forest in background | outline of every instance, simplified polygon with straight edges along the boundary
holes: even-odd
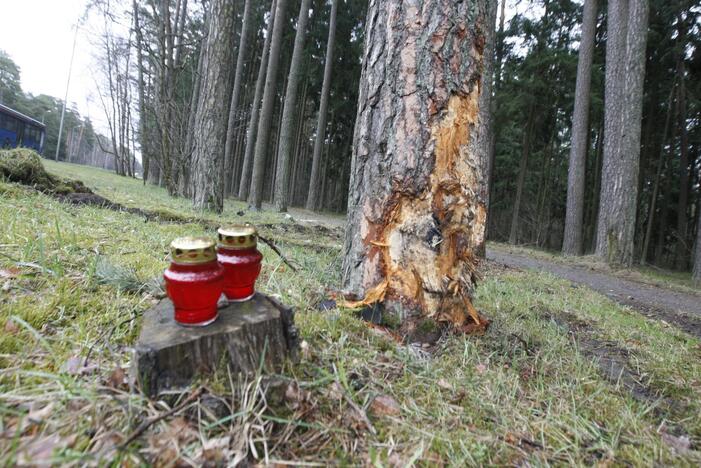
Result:
[[[491,239],[557,250],[562,248],[567,202],[568,168],[583,5],[572,1],[533,1],[531,13],[498,24],[495,75],[495,125],[496,159],[493,178],[489,233]],[[701,123],[700,119],[701,63],[700,6],[696,2],[651,0],[645,64],[639,184],[637,191],[635,242],[635,260],[682,271],[690,268],[701,198]],[[608,11],[605,2],[598,2],[591,74],[590,108],[586,142],[583,238],[584,251],[591,254],[595,250],[603,151],[605,65]]]
[[[42,94],[36,96],[23,91],[21,85],[21,70],[8,54],[0,49],[0,103],[16,110],[45,124],[46,128],[43,157],[92,166],[119,172],[114,156],[109,150],[109,142],[105,136],[96,131],[90,118],[81,116],[77,110],[67,105],[64,118],[64,130],[58,155],[56,151],[63,101],[57,98]],[[134,176],[141,173],[141,166],[132,151],[130,161],[122,174]]]
[[[367,1],[278,0],[274,2],[235,1],[231,9],[208,13],[223,2],[176,0],[106,2],[94,0],[89,13],[102,18],[100,83],[102,103],[110,126],[106,142],[117,161],[130,161],[137,152],[142,155],[144,182],[161,185],[173,195],[192,198],[197,207],[220,209],[226,197],[245,199],[258,208],[262,201],[275,202],[279,210],[291,205],[338,212],[346,210]],[[493,161],[488,238],[554,250],[562,250],[567,212],[568,174],[584,2],[539,0],[516,2],[500,0],[496,16],[493,64]],[[701,7],[689,0],[650,0],[647,20],[638,185],[627,190],[635,195],[634,260],[667,268],[690,270],[701,208],[700,93],[701,52],[699,48]],[[595,252],[604,156],[605,99],[609,3],[588,1],[595,11],[588,118],[583,139],[584,153],[581,253]],[[227,46],[216,50],[218,67],[210,66],[203,51],[217,46],[213,29],[224,35]],[[198,107],[214,94],[221,103],[214,114],[198,115]],[[203,163],[207,158],[199,151],[206,146],[216,148],[219,166]],[[309,12],[301,35],[297,29],[301,11]],[[46,115],[48,127],[55,127],[55,112]],[[121,163],[114,170],[128,175]],[[45,155],[51,155],[51,134]],[[218,89],[206,86],[221,81]],[[333,58],[326,68],[329,51]]]

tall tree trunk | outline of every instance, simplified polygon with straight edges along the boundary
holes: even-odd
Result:
[[[501,86],[501,72],[504,53],[504,32],[505,18],[506,0],[501,0],[499,23],[499,27],[493,39],[495,50],[495,62],[493,68],[493,73],[494,77],[492,97],[490,100],[490,114],[492,118],[488,151],[488,165],[489,165],[487,206],[488,205],[485,237],[489,239],[492,208],[492,204],[494,193],[494,170],[496,155],[496,136],[498,128],[494,119],[496,108],[496,96]]]
[[[298,19],[293,52],[289,73],[282,117],[282,124],[278,147],[274,197],[276,211],[287,212],[288,200],[288,190],[290,175],[290,160],[294,144],[294,124],[296,113],[297,97],[301,73],[302,60],[309,10],[310,0],[302,0]]]
[[[251,12],[251,0],[245,0],[241,32],[232,93],[229,111],[225,149],[225,165],[221,175],[222,179],[222,185],[227,195],[231,189],[231,183],[234,175],[233,167],[234,139],[238,125],[238,116],[239,102],[243,77],[243,73],[244,63],[248,49],[249,35],[249,28]]]
[[[693,270],[692,274],[692,278],[694,283],[697,287],[701,287],[701,194],[697,201],[697,226],[696,241]],[[700,181],[701,179],[701,173],[700,175]]]
[[[145,128],[146,115],[145,102],[145,87],[143,73],[144,65],[142,49],[143,45],[143,34],[140,25],[138,6],[136,0],[133,0],[132,4],[136,37],[137,61],[137,75],[138,79],[137,84],[138,88],[139,110],[139,142],[141,150],[143,171],[142,178],[144,185],[148,179],[150,164],[150,154],[146,143],[147,139]]]
[[[272,38],[261,107],[256,139],[250,190],[248,200],[250,207],[255,210],[260,210],[262,206],[262,199],[264,186],[265,164],[273,115],[276,91],[277,73],[279,62],[282,33],[285,23],[285,10],[287,0],[277,0]]]
[[[205,34],[201,39],[200,50],[198,58],[198,63],[196,73],[194,80],[192,93],[189,105],[189,109],[187,127],[184,147],[183,152],[185,153],[183,158],[188,165],[191,165],[193,147],[193,143],[195,131],[195,118],[197,114],[203,70],[204,58],[206,54],[206,32],[209,27],[209,18],[205,14],[204,26]]]
[[[566,217],[563,244],[563,253],[569,255],[581,255],[583,251],[583,240],[584,188],[587,150],[589,135],[589,111],[591,76],[591,70],[593,59],[594,39],[596,34],[597,0],[585,0],[578,62],[574,111],[572,127],[572,141],[569,160]]]
[[[484,157],[477,144],[480,86],[488,9],[486,0],[459,2],[448,0],[425,0],[419,8],[401,3],[371,0],[369,5],[357,119],[355,126],[343,268],[343,284],[346,291],[364,299],[363,303],[382,302],[387,309],[398,312],[408,327],[422,317],[461,326],[483,322],[471,304],[478,254],[483,248],[486,213],[486,202],[481,196],[487,185]]]
[[[647,36],[648,0],[610,0],[609,5],[607,49],[606,53],[605,128],[604,155],[597,240],[597,254],[611,264],[630,267],[633,262],[638,175],[639,171],[640,139],[643,89],[645,69],[645,48]]]
[[[318,203],[319,191],[319,180],[321,155],[326,135],[326,126],[331,76],[332,72],[334,47],[336,28],[336,20],[338,5],[338,0],[332,0],[332,7],[329,22],[329,30],[325,60],[324,77],[321,96],[316,137],[314,148],[311,174],[306,204],[306,208],[313,211]]]
[[[672,103],[674,94],[675,86],[673,85],[669,96],[666,116],[661,143],[660,145],[656,173],[655,179],[653,185],[653,189],[650,200],[646,226],[641,257],[641,263],[646,264],[649,253],[649,248],[652,235],[652,230],[654,223],[655,213],[659,191],[660,182],[665,163],[664,156],[665,143],[670,130],[672,110]],[[673,137],[671,143],[673,145]]]
[[[266,32],[253,101],[251,108],[251,114],[248,126],[245,151],[238,197],[241,200],[247,200],[250,191],[252,167],[253,163],[261,104],[268,65],[268,61],[270,53],[270,44],[273,33],[277,0],[272,0],[270,14]]]
[[[488,184],[485,188],[485,192],[480,194],[484,199],[487,206],[489,206],[489,197],[490,193],[489,184],[492,180],[493,160],[491,153],[492,143],[495,139],[494,134],[494,113],[495,109],[493,92],[494,76],[494,68],[496,41],[496,29],[497,1],[489,2],[486,37],[482,74],[483,78],[481,90],[479,106],[480,110],[479,123],[480,127],[478,135],[478,145],[485,156],[482,161],[486,164],[484,171],[487,175]],[[488,227],[489,219],[489,211],[487,211],[487,219],[486,224]]]
[[[231,73],[233,66],[234,54],[230,44],[234,26],[234,12],[232,2],[225,0],[212,0],[210,4],[210,23],[207,35],[199,102],[195,119],[194,146],[193,150],[192,199],[196,209],[211,209],[220,213],[223,209],[223,188],[220,173],[223,169],[224,159],[223,148],[225,143],[229,100],[231,89]]]
[[[675,268],[682,271],[686,270],[688,266],[689,252],[687,234],[688,217],[689,179],[689,164],[688,149],[689,145],[687,128],[686,95],[683,58],[679,59],[677,67],[678,71],[679,87],[678,91],[679,97],[679,111],[680,151],[679,184],[679,195],[677,207],[677,218],[675,258]],[[683,38],[683,31],[680,30],[679,37]],[[679,24],[683,23],[679,17]]]
[[[530,107],[528,122],[524,131],[522,146],[522,154],[520,162],[516,192],[512,212],[512,218],[510,227],[509,244],[516,244],[518,241],[518,234],[520,207],[524,188],[531,143],[531,135],[533,130],[534,114],[533,106]]]

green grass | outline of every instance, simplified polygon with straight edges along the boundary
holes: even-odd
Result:
[[[611,268],[594,255],[589,255],[577,257],[564,256],[557,252],[547,251],[540,249],[518,246],[495,242],[490,242],[489,247],[495,250],[509,252],[569,265],[575,265],[602,272],[622,278],[686,293],[701,295],[701,291],[694,284],[690,272],[672,271],[653,266],[637,265],[630,269],[617,269]]]
[[[138,336],[139,317],[160,295],[158,280],[167,263],[167,246],[172,238],[186,234],[208,234],[200,224],[146,222],[143,217],[96,208],[66,205],[31,190],[0,182],[0,312],[0,455],[3,466],[19,462],[45,437],[54,437],[50,459],[57,464],[113,463],[154,464],[182,459],[198,465],[204,461],[203,446],[230,438],[225,448],[207,452],[267,461],[290,460],[324,463],[333,458],[347,464],[403,465],[417,463],[428,465],[534,464],[699,465],[701,434],[701,347],[700,341],[660,322],[652,321],[593,292],[543,274],[488,269],[478,289],[476,304],[494,322],[484,336],[448,335],[430,352],[400,345],[347,310],[317,311],[312,306],[340,284],[341,250],[339,232],[267,228],[285,254],[300,266],[298,274],[287,268],[271,250],[261,247],[266,259],[258,288],[297,308],[296,320],[304,343],[299,363],[285,365],[281,397],[260,377],[243,382],[222,373],[201,382],[232,406],[222,414],[204,404],[154,425],[124,451],[113,448],[142,421],[174,404],[171,398],[151,402],[134,389],[114,385],[115,369],[129,366],[129,348]],[[224,217],[193,212],[187,200],[172,199],[162,190],[95,169],[51,163],[45,165],[58,175],[79,178],[102,195],[127,205],[219,220],[235,219],[243,204],[228,202]],[[568,332],[563,317],[576,327],[586,323],[587,337],[625,352],[627,366],[662,398],[635,399],[623,385],[605,379],[596,363]],[[370,411],[374,396],[389,395],[400,406],[399,414],[383,416]],[[280,226],[292,224],[276,213],[264,212],[243,219]],[[73,356],[84,358],[90,353],[88,368],[79,373],[67,366]],[[672,448],[674,437],[689,437],[692,449]],[[355,407],[368,415],[374,436]],[[195,435],[173,431],[182,423]]]

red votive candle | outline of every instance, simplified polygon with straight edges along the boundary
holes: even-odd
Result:
[[[255,282],[261,271],[262,254],[257,249],[257,231],[251,224],[222,227],[218,229],[217,259],[224,269],[224,293],[229,301],[241,302],[251,299],[255,293]]]
[[[174,240],[171,244],[171,263],[169,267],[164,273],[167,294],[173,302],[176,322],[185,326],[205,326],[215,321],[218,315],[217,303],[223,289],[223,270],[217,261],[214,241],[208,238],[188,237],[182,237]]]

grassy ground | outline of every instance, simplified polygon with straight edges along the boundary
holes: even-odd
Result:
[[[300,360],[275,379],[261,376],[244,381],[224,374],[199,382],[208,388],[207,395],[177,414],[160,421],[126,447],[118,446],[147,418],[160,414],[188,395],[169,395],[151,402],[131,387],[125,372],[139,327],[139,316],[162,294],[157,279],[167,264],[167,246],[172,238],[186,234],[207,234],[200,224],[152,223],[139,216],[102,209],[67,205],[20,186],[0,182],[0,362],[0,464],[5,466],[29,460],[78,465],[106,463],[155,464],[160,466],[215,464],[225,458],[273,462],[283,460],[324,464],[333,458],[347,464],[393,465],[571,464],[699,465],[701,453],[701,342],[661,322],[653,322],[594,293],[546,275],[487,267],[475,303],[494,323],[484,336],[445,336],[431,350],[399,345],[387,334],[369,327],[350,310],[317,311],[314,305],[339,284],[341,230],[298,228],[278,214],[235,215],[244,205],[230,203],[223,217],[202,215],[211,220],[246,220],[263,224],[287,256],[300,265],[299,273],[291,272],[268,248],[260,247],[266,257],[259,288],[298,308],[297,323],[304,341]],[[97,170],[47,163],[52,172],[78,177],[103,196],[134,207],[195,215],[187,201],[171,199],[162,190]],[[621,379],[606,377],[596,351],[604,349],[623,363]]]
[[[611,268],[597,257],[593,255],[578,257],[567,257],[555,252],[547,251],[540,249],[509,245],[504,243],[490,242],[489,247],[495,250],[514,253],[570,265],[577,265],[616,276],[626,279],[688,293],[701,295],[701,291],[693,283],[690,272],[683,272],[667,270],[653,266],[637,265],[632,269],[615,269]]]

